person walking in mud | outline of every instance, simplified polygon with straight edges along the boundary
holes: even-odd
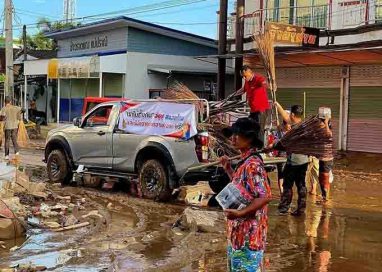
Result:
[[[264,267],[263,260],[267,234],[268,224],[268,214],[267,205],[271,199],[271,190],[267,181],[267,174],[261,157],[257,152],[258,148],[262,147],[263,143],[258,137],[260,130],[260,125],[250,118],[239,118],[231,127],[227,128],[222,131],[225,136],[232,139],[233,146],[240,150],[242,158],[234,170],[226,156],[222,157],[220,161],[223,167],[231,179],[233,184],[240,194],[249,204],[244,208],[239,210],[231,209],[226,209],[224,212],[227,218],[228,226],[227,236],[228,242],[227,255],[228,253],[228,265],[229,271],[264,271]]]
[[[329,198],[330,184],[330,176],[333,166],[333,153],[331,153],[331,156],[319,160],[319,181],[322,197],[322,201],[323,203],[327,202],[328,198]],[[333,150],[333,138],[332,127],[330,119],[330,114],[320,116],[320,114],[319,113],[319,117],[322,122],[322,127],[325,131],[328,138],[330,138],[330,150]]]
[[[9,158],[9,143],[11,139],[14,147],[15,154],[18,155],[19,153],[19,149],[17,141],[17,136],[19,123],[22,117],[22,108],[12,105],[12,100],[8,95],[5,99],[5,106],[1,109],[0,114],[0,121],[4,121],[5,143],[5,159],[8,160]]]
[[[285,215],[288,213],[293,196],[293,184],[295,183],[297,188],[298,196],[297,205],[297,209],[290,214],[295,216],[299,216],[305,212],[307,192],[305,178],[309,160],[308,156],[300,154],[289,153],[287,156],[287,160],[286,165],[284,169],[283,175],[284,179],[283,184],[283,192],[281,196],[281,200],[278,209],[280,215]],[[289,115],[277,101],[275,104],[284,121],[291,125],[292,128],[296,126],[302,122],[303,112],[302,106],[298,105],[293,105]]]

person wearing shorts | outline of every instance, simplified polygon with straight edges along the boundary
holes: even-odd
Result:
[[[327,158],[319,160],[319,182],[321,190],[322,198],[323,202],[327,201],[329,197],[330,187],[330,172],[332,171],[333,165],[333,154]],[[329,117],[328,117],[324,119],[321,119],[322,123],[322,127],[326,132],[328,136],[332,139],[332,135],[333,136],[331,123]]]

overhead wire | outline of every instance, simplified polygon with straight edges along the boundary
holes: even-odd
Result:
[[[159,10],[167,9],[175,7],[193,4],[207,1],[209,0],[171,0],[155,4],[150,4],[128,9],[116,11],[104,13],[85,16],[74,18],[73,19],[74,22],[78,21],[87,22],[96,21],[96,20],[113,18],[113,16],[120,15],[130,15],[137,14],[154,11]],[[28,26],[37,26],[37,23],[25,24]],[[65,20],[57,20],[53,22],[65,22]],[[21,28],[21,25],[17,26],[16,24],[15,28]]]

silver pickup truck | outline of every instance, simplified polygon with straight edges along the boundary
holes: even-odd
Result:
[[[208,158],[208,133],[203,132],[188,140],[182,140],[170,137],[141,135],[130,134],[118,129],[118,123],[120,111],[123,101],[100,104],[94,108],[81,118],[75,118],[73,124],[50,131],[47,138],[45,150],[45,159],[50,180],[67,184],[71,182],[75,170],[81,165],[90,173],[95,175],[116,177],[121,179],[133,176],[139,179],[143,196],[150,198],[165,198],[170,194],[171,190],[181,185],[180,177],[189,184],[202,180],[200,176],[209,172],[191,173],[188,177],[184,175],[188,167],[205,162]]]

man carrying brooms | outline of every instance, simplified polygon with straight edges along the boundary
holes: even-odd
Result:
[[[284,180],[283,183],[283,190],[278,208],[280,216],[281,215],[289,214],[288,213],[293,196],[293,184],[296,184],[298,196],[297,205],[297,209],[291,213],[293,216],[299,216],[305,212],[307,192],[305,180],[309,159],[307,155],[291,153],[289,153],[287,157],[287,161],[283,173]],[[302,122],[303,114],[303,107],[299,105],[292,105],[289,115],[278,102],[275,102],[275,106],[285,122],[291,125],[292,129]]]

